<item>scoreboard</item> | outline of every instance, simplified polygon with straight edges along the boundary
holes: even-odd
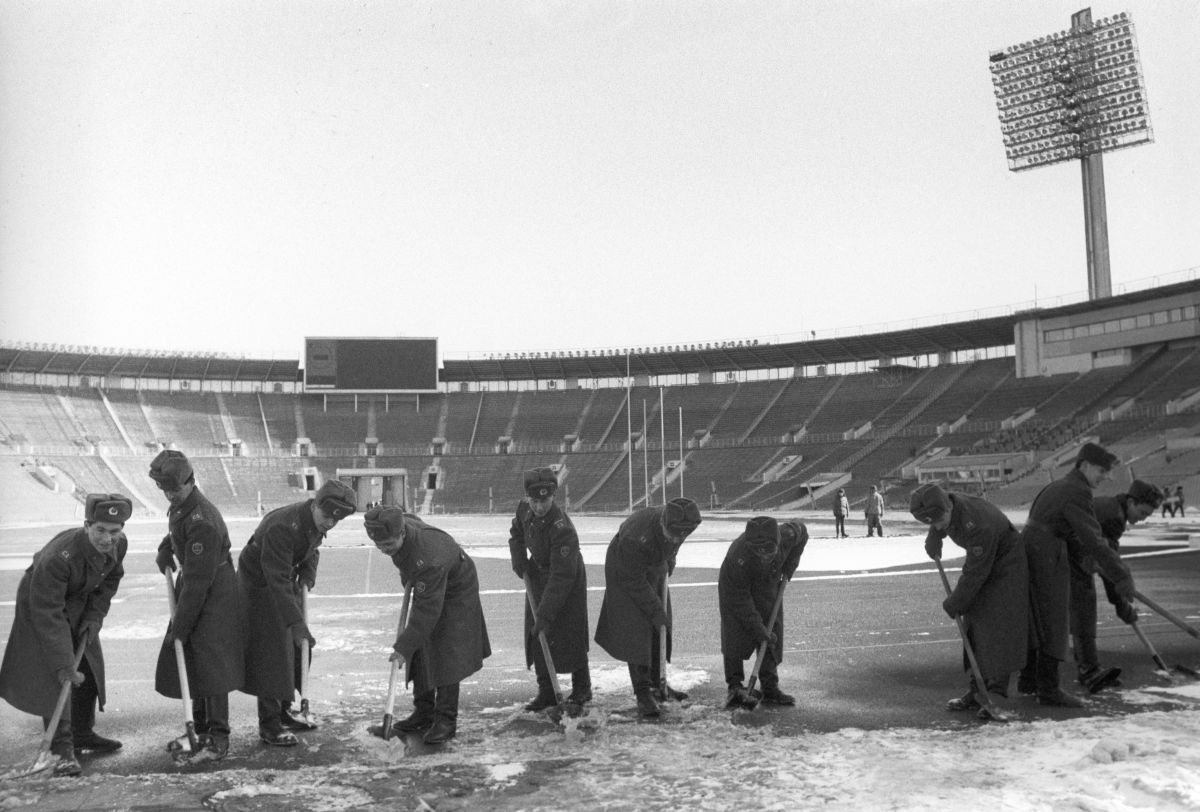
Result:
[[[304,366],[304,390],[311,391],[368,393],[433,393],[438,391],[438,355],[436,338],[381,338],[307,337],[305,341]]]

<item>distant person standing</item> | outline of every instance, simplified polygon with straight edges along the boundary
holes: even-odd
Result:
[[[538,687],[538,695],[524,707],[527,711],[536,712],[557,705],[550,674],[538,639],[539,632],[545,633],[555,671],[572,674],[572,691],[566,701],[574,713],[593,698],[588,660],[589,638],[586,571],[573,523],[555,502],[558,481],[552,469],[544,467],[526,471],[523,477],[526,498],[518,503],[510,528],[509,545],[513,571],[520,578],[528,578],[537,608],[536,616],[526,600],[524,634],[527,667],[534,666]]]
[[[659,699],[686,697],[665,685],[665,674],[660,673],[660,657],[669,661],[672,629],[670,606],[663,603],[664,585],[669,574],[673,572],[679,547],[701,522],[700,510],[692,499],[678,497],[661,506],[638,509],[624,521],[609,544],[605,562],[605,591],[594,640],[612,656],[627,663],[639,714],[647,719],[660,715]],[[660,652],[660,629],[666,627],[666,652]]]
[[[867,536],[871,538],[877,530],[880,537],[884,535],[881,523],[881,518],[884,512],[884,501],[876,486],[872,484],[865,507],[865,514],[867,526]]]
[[[276,746],[294,746],[299,743],[292,730],[313,730],[313,725],[291,715],[290,709],[300,677],[300,643],[306,639],[311,647],[316,643],[306,623],[299,591],[315,587],[321,542],[339,521],[356,511],[356,493],[342,481],[330,478],[309,500],[278,508],[265,515],[240,555],[237,570],[240,601],[246,635],[244,653],[245,680],[241,690],[258,698],[259,736],[264,743]]]
[[[369,510],[364,517],[365,530],[378,549],[392,560],[406,589],[411,589],[409,617],[394,642],[390,660],[404,664],[413,686],[414,712],[408,717],[393,724],[394,731],[420,734],[426,744],[441,744],[456,736],[461,681],[480,670],[491,651],[479,593],[479,582],[474,562],[450,535],[393,506]]]
[[[1185,517],[1185,500],[1182,485],[1177,485],[1174,492],[1175,506],[1175,510],[1177,510],[1180,517]]]
[[[844,489],[839,488],[833,500],[832,506],[835,525],[835,538],[847,538],[845,523],[846,518],[849,512],[849,504]]]
[[[1095,562],[1079,548],[1071,558],[1071,626],[1079,683],[1093,693],[1113,685],[1119,685],[1120,668],[1105,668],[1100,665],[1096,644],[1097,600],[1094,578]],[[1113,551],[1119,553],[1120,540],[1128,525],[1136,524],[1151,515],[1161,504],[1164,495],[1157,487],[1140,480],[1134,480],[1126,493],[1093,499],[1094,510],[1105,541]],[[1120,596],[1111,582],[1102,576],[1107,598],[1122,621],[1130,625],[1137,620],[1137,610],[1129,600]]]
[[[1029,566],[1031,606],[1036,638],[1019,683],[1021,691],[1035,693],[1042,704],[1076,708],[1083,706],[1080,699],[1061,690],[1058,667],[1067,658],[1070,641],[1070,560],[1073,555],[1091,555],[1103,575],[1111,581],[1117,594],[1128,602],[1133,596],[1134,582],[1129,569],[1105,542],[1094,509],[1093,490],[1108,478],[1118,458],[1099,445],[1089,442],[1080,447],[1073,471],[1046,486],[1035,498],[1022,534]]]
[[[1027,657],[1028,641],[1028,565],[1021,536],[1002,511],[983,498],[947,492],[934,483],[916,488],[910,499],[910,511],[915,519],[930,526],[924,548],[931,559],[940,562],[944,538],[948,537],[967,552],[959,579],[941,606],[953,618],[962,618],[969,641],[986,685],[978,685],[965,649],[963,653],[963,667],[970,679],[966,694],[948,701],[946,709],[954,711],[978,710],[982,707],[977,696],[981,689],[1006,696],[1010,675],[1021,669]]]
[[[181,684],[173,641],[181,641],[193,706],[195,729],[203,752],[210,759],[223,759],[228,752],[230,731],[228,693],[242,687],[244,667],[237,580],[231,556],[231,543],[221,512],[199,491],[191,464],[182,451],[164,450],[151,462],[149,475],[169,502],[168,533],[158,547],[156,563],[161,573],[174,572],[178,561],[179,574],[174,583],[177,606],[160,651],[156,669],[155,688],[161,696],[181,698]]]
[[[44,726],[48,728],[64,683],[74,686],[52,737],[51,753],[58,757],[52,772],[57,776],[78,776],[81,772],[76,752],[108,753],[120,749],[123,743],[94,733],[97,705],[103,710],[105,699],[105,668],[99,633],[124,574],[123,563],[128,544],[122,528],[132,513],[132,501],[121,494],[88,494],[85,501],[83,526],[58,533],[34,557],[18,585],[14,609],[14,620],[0,668],[0,695],[16,709],[42,717]],[[81,644],[85,647],[77,669],[74,664],[74,650]]]

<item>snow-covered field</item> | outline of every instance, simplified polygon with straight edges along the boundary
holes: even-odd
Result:
[[[406,753],[403,743],[382,741],[366,733],[362,719],[378,716],[378,688],[364,689],[347,673],[345,693],[323,707],[322,728],[284,758],[249,744],[250,757],[204,767],[162,767],[144,774],[106,774],[102,758],[91,762],[81,780],[32,778],[0,782],[0,808],[306,810],[398,809],[441,810],[792,810],[796,809],[1013,810],[1200,810],[1200,683],[1159,673],[1156,684],[1116,691],[1122,703],[1151,709],[1114,715],[1094,701],[1088,715],[1053,722],[1029,713],[1013,723],[964,723],[963,717],[938,711],[931,727],[870,730],[848,727],[828,733],[783,732],[771,720],[805,713],[804,707],[730,712],[703,700],[672,706],[659,723],[636,720],[624,667],[598,664],[593,672],[597,698],[586,718],[561,725],[522,712],[520,703],[489,705],[463,718],[458,739],[447,748],[422,755]],[[866,570],[913,563],[916,537],[883,541],[814,539],[800,568],[806,577],[824,577],[821,572]],[[718,534],[686,545],[680,566],[714,567],[724,549]],[[683,666],[670,668],[671,684],[686,690],[711,681],[710,672]],[[501,540],[484,539],[470,551],[480,558],[506,556]],[[355,626],[354,607],[337,616],[338,627]],[[354,649],[359,642],[351,636],[327,644]],[[604,546],[589,547],[589,561],[602,561]],[[410,700],[400,697],[397,715],[407,714]],[[234,735],[253,741],[252,727]]]

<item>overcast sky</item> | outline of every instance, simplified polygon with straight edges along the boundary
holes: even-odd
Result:
[[[995,308],[1081,298],[1088,289],[1079,162],[1014,173],[1007,168],[988,65],[988,52],[1067,28],[1079,1],[743,2],[197,2],[0,0],[0,340],[301,358],[304,336],[437,336],[448,359],[495,351],[601,348],[740,339],[785,340],[863,325],[899,325],[936,314],[993,314]],[[1127,0],[1091,8],[1096,19],[1126,10],[1136,27],[1155,140],[1105,157],[1113,291],[1177,279],[1200,265],[1200,107],[1195,56],[1200,6],[1195,0]]]

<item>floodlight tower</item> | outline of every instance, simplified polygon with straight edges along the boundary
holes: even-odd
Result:
[[[1125,12],[1093,23],[1090,7],[1072,15],[1070,29],[990,53],[989,58],[1009,170],[1019,171],[1073,159],[1081,161],[1089,294],[1090,300],[1112,295],[1102,154],[1111,150],[1154,141],[1133,25]]]

